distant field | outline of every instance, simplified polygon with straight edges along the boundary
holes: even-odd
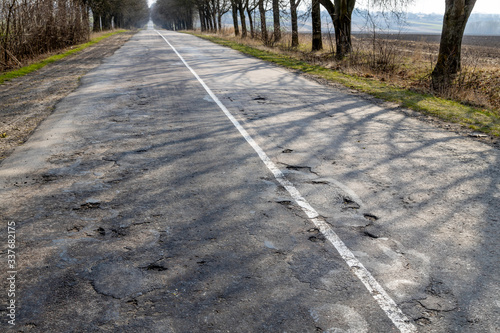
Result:
[[[463,41],[463,45],[462,52],[464,60],[467,64],[475,63],[473,65],[481,64],[482,65],[497,67],[500,69],[500,36],[477,36],[465,35]],[[440,35],[434,34],[378,34],[377,38],[386,40],[402,53],[413,54],[416,52],[436,56],[439,48]],[[354,48],[359,47],[366,48],[372,38],[369,34],[353,34],[353,44]]]
[[[381,38],[420,42],[439,43],[440,41],[440,34],[406,34],[381,34],[377,35]],[[500,36],[477,36],[465,35],[463,41],[463,45],[474,46],[478,46],[500,48]],[[354,34],[355,36],[364,37],[368,37],[368,34]]]

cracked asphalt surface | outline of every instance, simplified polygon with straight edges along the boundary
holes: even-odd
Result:
[[[7,223],[16,223],[16,326],[7,323],[8,309],[1,307],[2,327],[21,332],[316,332],[394,332],[398,331],[334,249],[311,223],[181,61],[157,33],[149,29],[136,34],[124,46],[81,80],[81,86],[58,104],[55,111],[28,140],[0,165],[2,240],[7,245]],[[199,75],[376,278],[421,332],[500,332],[499,234],[500,188],[500,152],[495,148],[422,123],[396,108],[378,106],[354,94],[318,84],[296,74],[191,36],[161,31]],[[8,274],[6,266],[1,272],[5,291]],[[10,301],[4,291],[1,302]],[[3,246],[2,257],[9,251]]]

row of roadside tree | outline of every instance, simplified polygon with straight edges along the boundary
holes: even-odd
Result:
[[[328,12],[335,31],[336,57],[341,58],[349,55],[352,50],[351,35],[352,14],[356,4],[356,0],[158,0],[152,11],[152,19],[158,24],[168,29],[176,30],[193,28],[193,14],[199,16],[201,30],[216,32],[223,28],[221,21],[222,16],[228,12],[232,13],[233,25],[235,34],[245,38],[249,35],[253,38],[260,38],[264,44],[271,44],[281,40],[281,31],[280,18],[284,15],[289,15],[292,28],[292,47],[297,47],[299,42],[298,35],[298,19],[297,10],[300,5],[308,7],[312,21],[312,51],[323,49],[322,37],[321,6]],[[475,4],[477,0],[436,0],[445,2],[445,12],[438,60],[432,75],[432,81],[434,89],[441,89],[449,85],[461,67],[461,47],[465,26]],[[416,0],[373,0],[372,4],[384,9],[393,11],[401,9]],[[268,27],[267,13],[272,11],[272,28]]]

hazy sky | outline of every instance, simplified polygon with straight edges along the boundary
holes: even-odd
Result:
[[[437,13],[441,14],[444,13],[444,8],[445,0],[414,0],[414,4],[408,8],[410,12],[431,13]],[[477,13],[500,14],[500,0],[477,0],[473,13]],[[360,0],[356,3],[361,4],[368,0]],[[148,0],[150,5],[156,0]]]
[[[413,5],[409,7],[409,11],[413,12],[430,13],[438,13],[440,14],[444,13],[445,4],[445,0],[415,0]],[[473,12],[476,13],[500,14],[500,0],[477,0]]]
[[[445,4],[445,0],[413,0],[413,4],[408,7],[408,11],[416,13],[424,13],[428,14],[433,13],[444,14]],[[473,12],[475,13],[500,14],[500,0],[477,0]],[[373,0],[357,0],[356,4],[357,8],[363,8],[366,4],[375,2]]]

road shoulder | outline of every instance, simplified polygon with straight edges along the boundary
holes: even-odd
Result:
[[[39,125],[44,120],[54,111],[56,104],[79,86],[81,77],[101,64],[103,60],[111,55],[133,36],[135,32],[127,32],[112,36],[74,55],[47,66],[40,70],[18,78],[0,85],[1,111],[0,116],[0,163],[12,153],[14,149],[25,142]]]

